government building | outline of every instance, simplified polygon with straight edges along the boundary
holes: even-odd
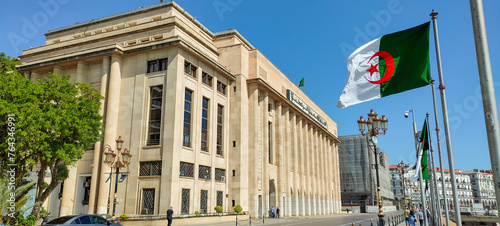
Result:
[[[123,148],[129,149],[132,155],[128,168],[120,169],[116,209],[117,216],[123,213],[131,216],[164,214],[171,205],[176,214],[213,213],[216,206],[222,206],[224,212],[234,212],[234,206],[239,205],[253,216],[266,216],[271,207],[280,207],[282,217],[339,213],[341,206],[337,124],[291,81],[265,56],[234,29],[212,33],[177,4],[169,1],[48,31],[45,45],[24,50],[21,59],[20,71],[29,75],[31,80],[42,79],[50,72],[71,75],[70,82],[84,82],[90,84],[104,96],[101,112],[103,116],[104,138],[84,154],[75,167],[70,168],[69,178],[56,188],[44,205],[52,217],[88,213],[111,214],[116,176],[108,180],[111,169],[105,162],[104,151],[117,150],[116,138],[123,138]]]

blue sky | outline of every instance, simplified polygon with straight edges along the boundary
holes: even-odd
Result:
[[[480,90],[469,1],[418,1],[412,0],[368,1],[318,1],[210,0],[177,0],[178,4],[213,32],[235,28],[293,81],[298,82],[305,77],[304,92],[334,120],[338,123],[338,135],[359,134],[356,122],[361,115],[365,116],[371,108],[389,118],[389,129],[386,135],[378,138],[380,146],[388,155],[390,163],[395,164],[403,160],[408,163],[415,161],[411,117],[404,119],[404,112],[413,108],[416,114],[417,128],[421,129],[426,112],[430,112],[432,132],[435,127],[430,85],[403,93],[341,109],[335,107],[345,84],[347,76],[346,60],[349,54],[362,44],[386,34],[409,28],[429,21],[432,9],[437,10],[444,79],[450,120],[451,138],[456,169],[491,169]],[[49,30],[158,3],[158,0],[124,1],[62,0],[20,1],[3,0],[0,4],[2,9],[0,31],[0,50],[10,56],[20,56],[23,49],[43,45],[45,40],[44,34]],[[499,65],[500,57],[500,1],[485,0],[484,8],[493,76],[498,99],[500,90]],[[441,129],[444,165],[448,169],[448,164],[439,93],[437,89],[438,114]],[[432,78],[438,80],[433,34],[431,30],[430,60]],[[433,132],[433,145],[437,164],[437,151],[436,136]],[[57,2],[56,6],[45,3]]]

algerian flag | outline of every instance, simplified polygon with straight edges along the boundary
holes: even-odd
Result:
[[[304,86],[304,78],[299,82],[298,86],[299,88],[303,86]]]
[[[428,186],[427,182],[429,178],[428,160],[429,140],[427,124],[427,117],[424,122],[424,125],[421,133],[420,140],[421,145],[423,152],[421,163],[422,171],[422,177],[426,182],[426,188],[427,190]]]
[[[380,38],[373,40],[359,48],[351,54],[347,60],[348,74],[347,82],[338,102],[337,107],[344,108],[348,106],[398,93],[430,84],[431,80],[430,74],[429,51],[429,29],[430,21],[419,26],[402,31],[386,35]]]

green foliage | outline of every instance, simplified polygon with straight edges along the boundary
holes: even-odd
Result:
[[[27,202],[33,195],[27,195],[27,192],[33,188],[36,184],[34,181],[28,182],[16,188],[13,184],[9,184],[9,178],[5,177],[1,177],[0,180],[0,224],[4,224],[8,225],[13,224],[17,222],[25,222],[23,207],[28,208],[24,206]],[[11,203],[15,204],[12,207]],[[25,225],[24,223],[20,225]],[[14,194],[14,196],[10,195]],[[36,222],[36,216],[35,219]]]
[[[120,218],[122,221],[126,221],[127,219],[127,215],[124,213],[123,212],[120,216]]]
[[[197,215],[201,213],[198,211],[193,212]]]
[[[16,183],[20,184],[23,175],[34,168],[38,169],[38,185],[35,205],[32,214],[36,216],[40,213],[41,205],[56,186],[68,177],[68,166],[74,165],[82,156],[85,150],[89,149],[91,145],[103,137],[99,134],[103,129],[102,118],[99,113],[101,96],[96,90],[86,83],[79,83],[73,84],[69,82],[70,75],[59,75],[50,73],[42,79],[33,82],[17,71],[15,67],[19,62],[8,57],[1,53],[0,58],[0,165],[4,167],[0,172],[5,175],[9,163],[16,163]],[[43,182],[48,169],[52,177],[49,183]],[[11,150],[10,157],[8,152],[10,146],[16,148]],[[14,125],[15,131],[7,131]],[[9,127],[9,117],[12,121]]]
[[[223,210],[224,209],[220,206],[216,206],[215,208],[214,206],[214,210],[218,213],[221,213]]]
[[[241,206],[239,204],[235,206],[234,211],[238,213],[239,213],[243,210]]]

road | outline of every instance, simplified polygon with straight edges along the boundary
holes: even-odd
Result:
[[[342,214],[326,215],[312,216],[290,217],[282,218],[278,219],[274,218],[265,218],[263,224],[262,219],[252,219],[251,225],[256,225],[277,226],[281,225],[292,226],[308,225],[321,226],[351,226],[353,222],[357,226],[361,225],[364,226],[370,226],[370,219],[374,219],[374,226],[378,214],[358,214],[350,214]],[[236,222],[223,222],[225,223],[202,224],[203,225],[198,224],[197,226],[225,226],[236,225]],[[250,225],[249,220],[239,220],[237,226],[243,226]],[[391,212],[386,214],[386,219],[387,221],[387,216],[398,213],[400,212]]]

